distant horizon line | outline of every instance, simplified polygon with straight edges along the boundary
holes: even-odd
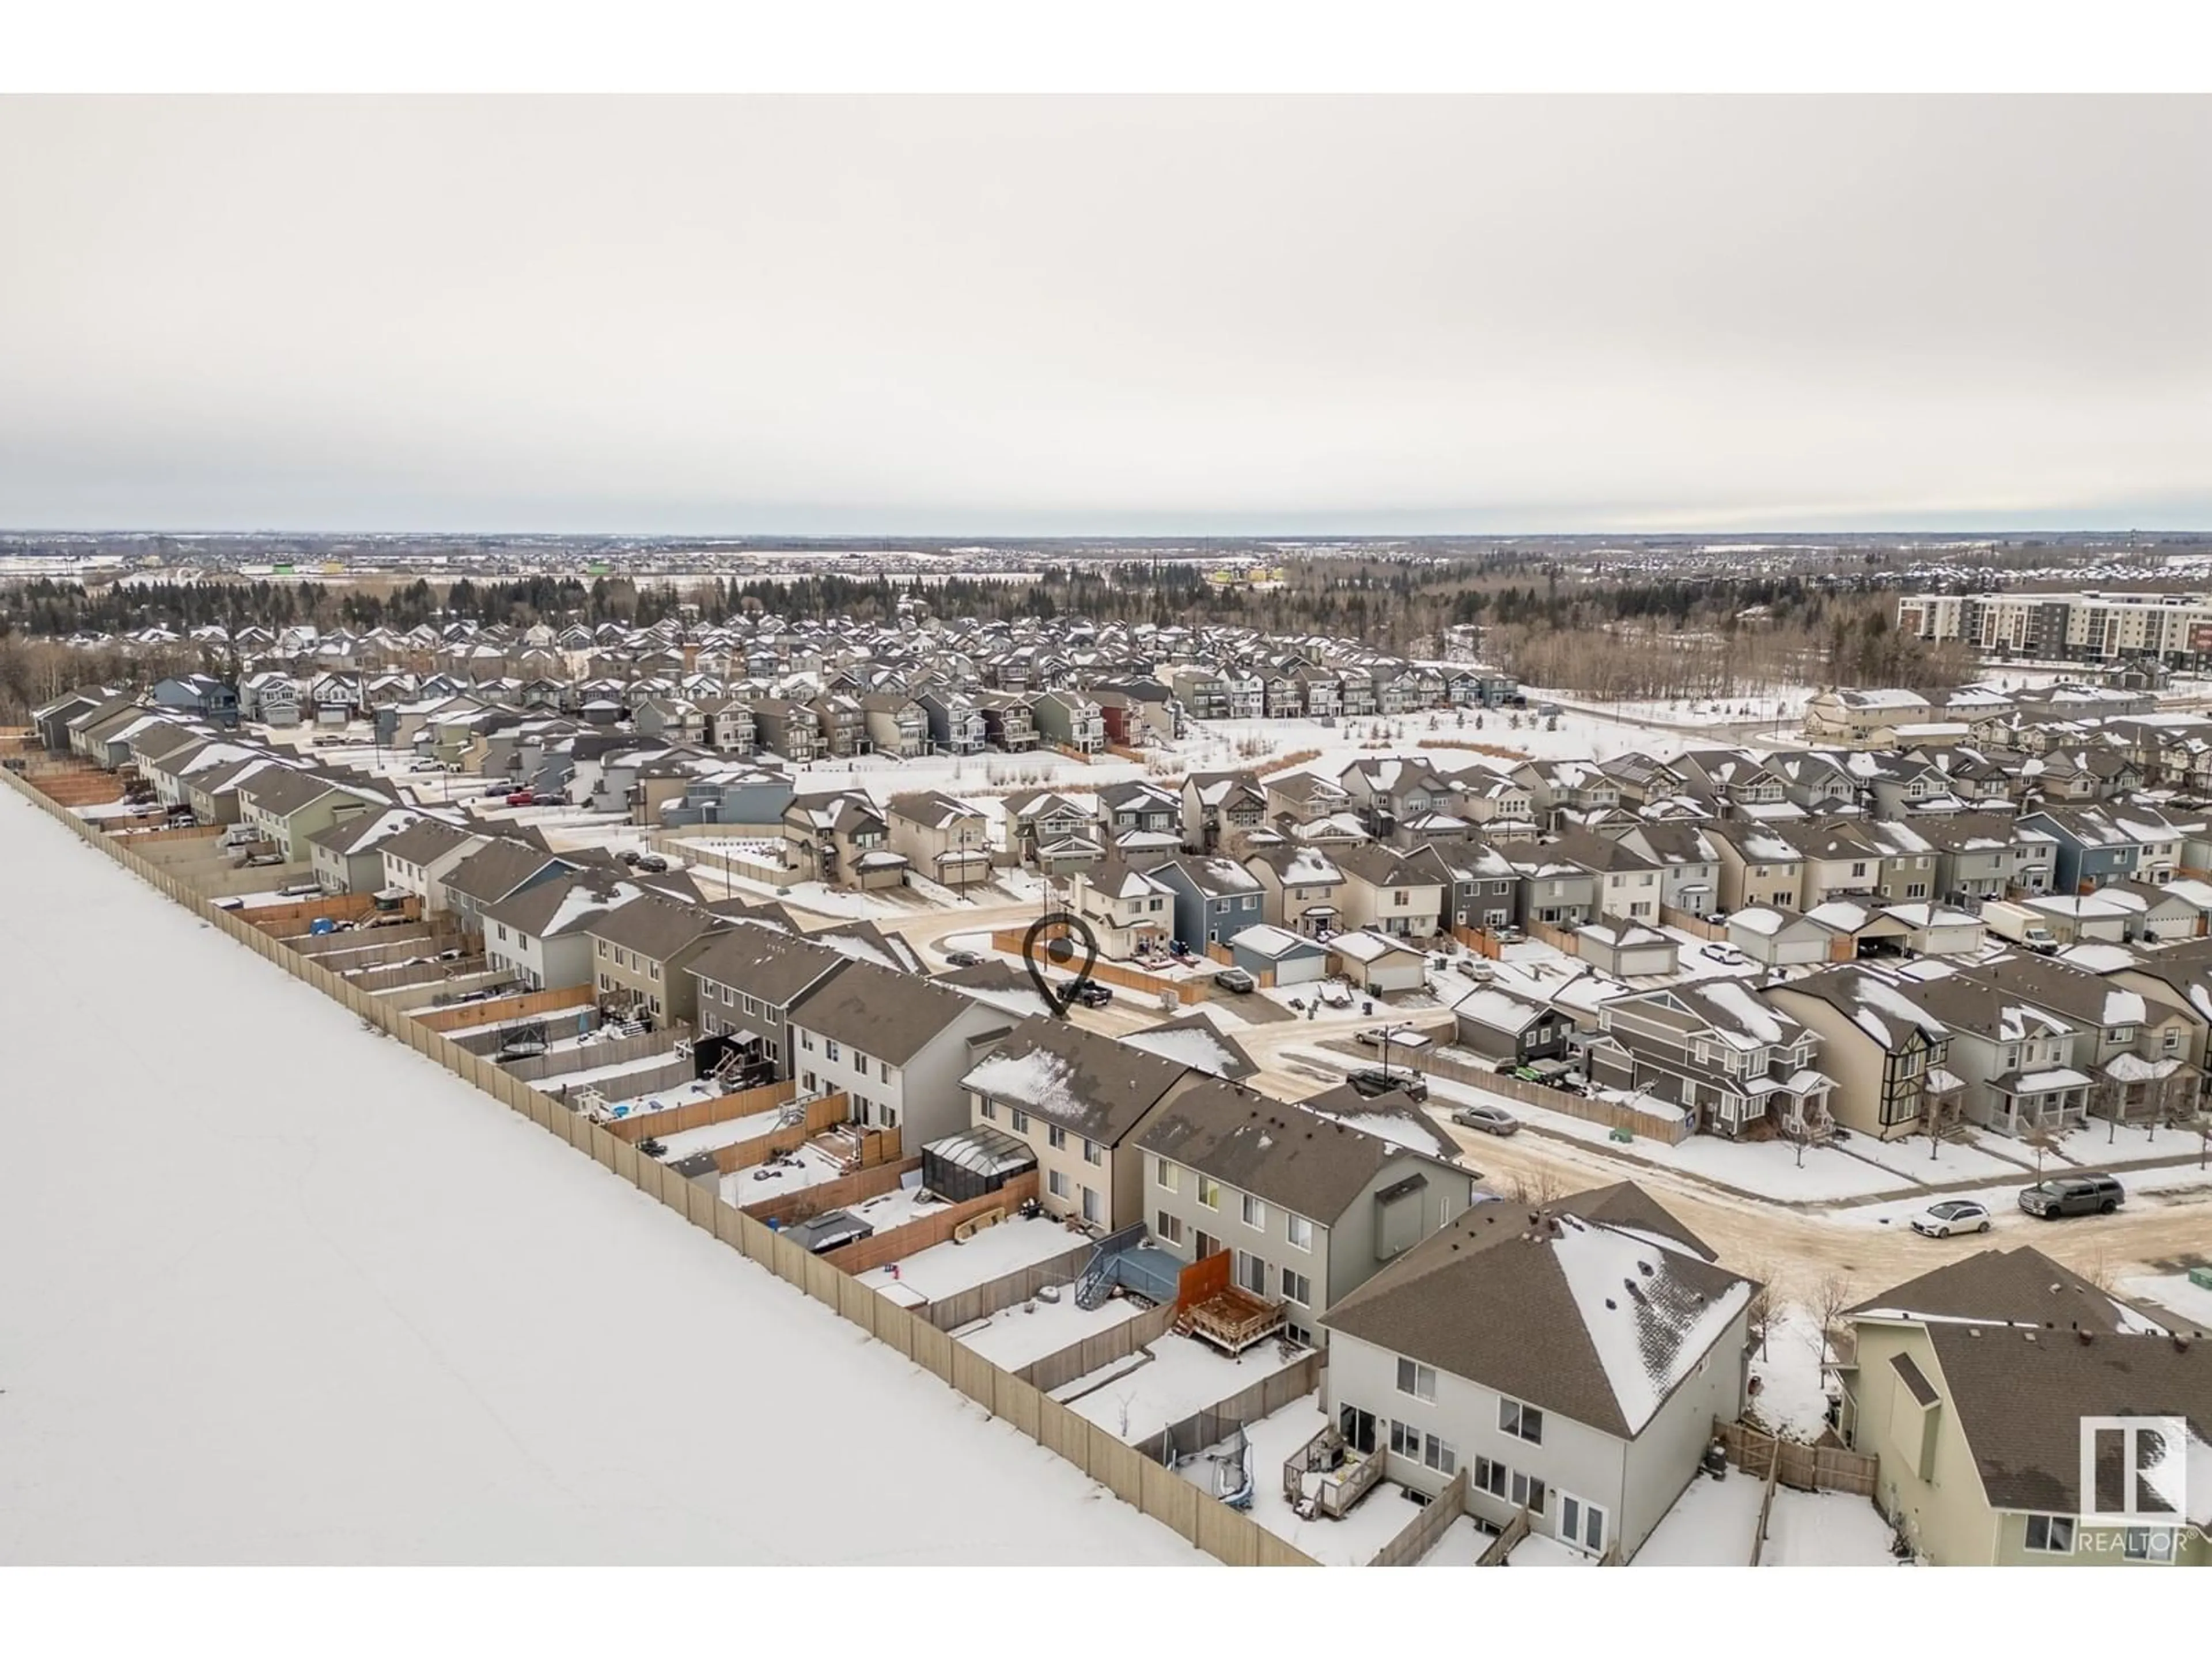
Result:
[[[167,537],[204,538],[353,538],[389,539],[432,537],[479,540],[524,538],[554,540],[826,544],[966,543],[984,545],[1018,542],[1148,544],[1184,541],[1273,541],[1288,543],[1425,542],[1458,540],[1748,540],[1786,538],[1814,542],[1858,538],[1968,540],[1990,537],[2137,537],[2156,539],[2212,536],[2212,526],[2146,530],[2130,526],[1993,525],[1962,528],[1649,530],[1527,530],[1279,532],[1267,530],[1127,532],[974,532],[574,530],[521,529],[468,530],[422,527],[402,530],[345,529],[0,526],[0,538],[51,537],[80,538]]]

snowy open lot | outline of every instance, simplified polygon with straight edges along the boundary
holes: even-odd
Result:
[[[1717,1481],[1702,1476],[1695,1477],[1659,1525],[1647,1536],[1630,1564],[1634,1566],[1743,1566],[1747,1565],[1765,1491],[1764,1482],[1732,1468],[1725,1479]]]
[[[16,942],[0,959],[0,987],[14,1019],[0,1186],[0,1562],[1197,1564],[1204,1558],[907,1362],[568,1148],[165,902],[24,804],[0,798],[0,888]],[[657,1395],[676,1379],[752,1431],[732,1447],[674,1458],[579,1410],[581,1402]],[[83,1157],[90,1115],[157,1180],[123,1181]],[[160,1086],[86,1089],[87,1055]],[[778,1432],[799,1400],[834,1436]],[[923,1482],[890,1477],[925,1458],[939,1474]]]
[[[1747,1403],[1768,1429],[1780,1437],[1813,1443],[1828,1428],[1826,1380],[1823,1367],[1827,1348],[1816,1316],[1797,1304],[1778,1304],[1769,1320],[1763,1345],[1754,1346],[1749,1360],[1750,1374],[1759,1391]]]
[[[1778,1486],[1760,1563],[1761,1566],[1891,1566],[1900,1565],[1891,1552],[1892,1528],[1869,1498],[1840,1492],[1804,1492]],[[1730,1485],[1740,1478],[1732,1473]]]

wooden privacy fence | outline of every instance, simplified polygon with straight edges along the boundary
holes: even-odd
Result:
[[[1212,1445],[1237,1430],[1293,1404],[1318,1388],[1322,1355],[1309,1350],[1290,1366],[1273,1373],[1225,1400],[1204,1409],[1136,1444],[1136,1449],[1152,1462],[1159,1463],[1170,1443],[1178,1456]]]
[[[1528,1535],[1532,1523],[1529,1511],[1524,1506],[1516,1511],[1479,1559],[1476,1565],[1482,1567],[1504,1566],[1513,1549]]]
[[[1668,1118],[1613,1102],[1577,1096],[1523,1079],[1500,1074],[1431,1052],[1423,1051],[1407,1061],[1432,1077],[1462,1084],[1523,1103],[1670,1145],[1678,1145],[1688,1139],[1694,1127],[1687,1118]]]
[[[997,1192],[951,1206],[902,1225],[838,1249],[822,1258],[837,1269],[854,1276],[951,1240],[958,1228],[997,1209],[1004,1213],[998,1224],[1010,1224],[1019,1205],[1037,1194],[1037,1172],[1030,1169],[1012,1178]],[[1022,1224],[1048,1225],[1052,1224],[1040,1220]]]
[[[507,1068],[520,1079],[528,1082],[553,1079],[672,1053],[674,1043],[685,1034],[678,1030],[666,1028],[624,1037],[604,1037],[587,1044],[514,1060]],[[668,1086],[667,1083],[642,1084],[634,1093]],[[683,1076],[696,1076],[690,1058],[686,1055]],[[631,1079],[607,1080],[628,1091]]]
[[[1879,1461],[1873,1455],[1836,1446],[1814,1446],[1776,1438],[1741,1423],[1716,1425],[1716,1432],[1729,1461],[1756,1478],[1771,1476],[1796,1490],[1841,1492],[1871,1498],[1876,1492]]]
[[[468,1053],[398,1008],[301,957],[231,913],[210,906],[191,889],[44,798],[13,773],[0,772],[1,783],[237,943],[329,996],[367,1023],[455,1074],[678,1214],[679,1218],[781,1279],[1082,1472],[1085,1476],[1219,1561],[1231,1565],[1314,1565],[1312,1558],[1120,1441],[891,1301],[693,1182],[497,1066]]]
[[[825,1212],[855,1206],[899,1189],[906,1175],[919,1172],[923,1160],[918,1156],[875,1166],[795,1192],[787,1193],[752,1204],[740,1204],[739,1208],[756,1219],[781,1225]]]
[[[758,1165],[777,1153],[794,1152],[812,1138],[847,1119],[850,1109],[848,1097],[840,1091],[809,1102],[805,1120],[776,1127],[734,1144],[716,1149],[713,1156],[718,1175],[729,1175]]]
[[[260,906],[240,914],[250,923],[264,931],[276,933],[305,933],[305,924],[317,919],[351,920],[374,913],[377,906],[373,894],[338,893],[290,903]],[[420,900],[410,895],[398,910],[411,921],[420,920]],[[294,927],[284,924],[301,924]]]
[[[1415,1566],[1440,1542],[1455,1521],[1466,1512],[1468,1480],[1468,1467],[1462,1465],[1441,1492],[1415,1513],[1405,1526],[1372,1558],[1369,1565],[1378,1567]],[[1388,1463],[1403,1461],[1386,1454],[1386,1475],[1392,1474]]]
[[[1115,988],[1137,990],[1156,997],[1162,991],[1172,992],[1185,1006],[1204,1000],[1209,994],[1206,981],[1194,980],[1172,981],[1134,969],[1125,968],[1101,959],[1086,970],[1086,977]],[[1023,951],[1026,929],[996,929],[989,935],[994,949],[1020,956]]]
[[[1657,912],[1660,924],[1712,941],[1726,941],[1729,931],[1724,925],[1710,923],[1701,916],[1663,904]]]
[[[447,1032],[480,1025],[500,1024],[592,1006],[595,993],[588,985],[541,991],[454,1008],[434,1009],[417,1015],[417,1019],[429,1030]]]
[[[951,1331],[1029,1299],[1045,1285],[1073,1285],[1092,1255],[1092,1243],[1079,1243],[1066,1252],[998,1278],[925,1303],[915,1311],[939,1330]]]
[[[787,1079],[688,1103],[667,1110],[635,1115],[607,1124],[610,1133],[632,1145],[646,1138],[700,1128],[779,1109],[794,1098],[797,1085]]]
[[[283,935],[285,943],[300,955],[314,958],[404,945],[411,956],[434,950],[433,929],[420,922],[401,922],[368,929],[353,928],[316,934],[304,931],[294,935]]]
[[[1098,1370],[1134,1354],[1169,1334],[1178,1316],[1174,1304],[1164,1304],[1110,1327],[1023,1367],[1014,1375],[1048,1394]],[[1011,1304],[988,1317],[1016,1321],[1029,1316],[1018,1310],[1028,1303]],[[1071,1285],[1063,1293],[1072,1297],[1074,1290]]]

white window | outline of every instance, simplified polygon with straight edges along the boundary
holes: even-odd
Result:
[[[1164,1191],[1174,1192],[1179,1189],[1180,1166],[1164,1158],[1157,1158],[1155,1162],[1155,1183]]]
[[[2171,1562],[2174,1557],[2176,1532],[2172,1528],[2129,1528],[2124,1530],[2123,1553],[2124,1559],[2139,1561]]]
[[[1235,1256],[1237,1281],[1240,1286],[1255,1295],[1264,1298],[1267,1293],[1267,1264],[1263,1259],[1239,1250]]]
[[[1184,1238],[1184,1226],[1182,1218],[1163,1209],[1157,1215],[1155,1231],[1162,1242],[1166,1244],[1179,1245]]]
[[[987,1120],[996,1120],[996,1108],[994,1103],[988,1098],[978,1097],[978,1109],[981,1116]]]
[[[1499,1498],[1504,1498],[1508,1492],[1510,1473],[1507,1467],[1485,1457],[1478,1456],[1474,1466],[1474,1484],[1477,1488]]]
[[[1218,1183],[1210,1177],[1200,1175],[1198,1181],[1197,1199],[1200,1205],[1210,1209],[1219,1209],[1220,1188]]]
[[[2107,1034],[2108,1041],[2117,1043],[2127,1042],[2132,1041],[2135,1035],[2134,1027],[2130,1024],[2112,1027]]]
[[[1242,1200],[1242,1216],[1246,1225],[1264,1230],[1266,1224],[1266,1210],[1264,1203],[1255,1196],[1245,1194]]]
[[[1546,1511],[1547,1488],[1543,1480],[1516,1471],[1511,1477],[1510,1500],[1516,1507],[1526,1507],[1533,1515],[1540,1516]]]
[[[1396,1383],[1398,1391],[1419,1399],[1432,1401],[1435,1398],[1436,1374],[1432,1367],[1401,1357],[1397,1360]]]
[[[1098,1193],[1094,1188],[1085,1186],[1081,1188],[1081,1208],[1084,1219],[1088,1223],[1097,1224],[1103,1219],[1103,1205]]]
[[[1083,1143],[1083,1156],[1086,1164],[1098,1165],[1103,1163],[1103,1147],[1086,1138]]]
[[[1449,1478],[1455,1475],[1457,1469],[1457,1454],[1455,1447],[1431,1433],[1425,1435],[1421,1460],[1425,1466]]]
[[[824,1058],[827,1061],[835,1062],[840,1059],[840,1045],[836,1040],[825,1038],[823,1047]]]
[[[2029,1552],[2071,1554],[2075,1547],[2075,1520],[2071,1516],[2038,1514],[2027,1516],[2024,1548]]]
[[[1304,1306],[1310,1306],[1312,1303],[1311,1280],[1305,1275],[1285,1268],[1281,1270],[1282,1294],[1285,1300]]]
[[[810,1054],[815,1050],[816,1045],[811,1033],[802,1030],[800,1036],[800,1048]]]
[[[1063,1127],[1058,1124],[1051,1124],[1048,1129],[1048,1145],[1054,1149],[1063,1149],[1066,1144],[1066,1132]]]
[[[1064,1200],[1069,1196],[1071,1188],[1068,1177],[1064,1172],[1054,1170],[1048,1174],[1048,1191],[1052,1196]]]
[[[1499,1425],[1501,1431],[1535,1444],[1542,1443],[1543,1413],[1540,1409],[1505,1397],[1500,1401]]]
[[[1304,1250],[1311,1250],[1314,1228],[1310,1220],[1302,1216],[1290,1215],[1286,1219],[1288,1242],[1295,1248]]]
[[[1417,1462],[1420,1461],[1422,1437],[1419,1429],[1413,1425],[1393,1420],[1390,1425],[1389,1447],[1391,1453]]]
[[[1031,1121],[1027,1113],[1016,1109],[1010,1109],[1010,1127],[1016,1134],[1027,1134]]]

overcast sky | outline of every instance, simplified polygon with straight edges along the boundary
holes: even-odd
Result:
[[[0,526],[30,526],[991,534],[2212,526],[2212,100],[0,100]]]

